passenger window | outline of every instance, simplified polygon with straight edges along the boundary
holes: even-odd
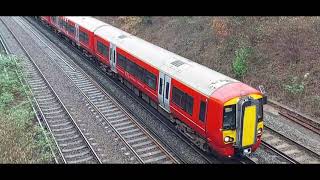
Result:
[[[148,71],[146,70],[144,71],[145,75],[144,76],[145,78],[144,82],[151,88],[155,90],[156,90],[156,76]]]
[[[169,84],[170,83],[166,82],[166,91],[165,98],[168,99],[169,89]]]
[[[192,97],[187,94],[185,94],[186,98],[186,104],[185,109],[186,107],[186,112],[190,114],[191,116],[193,112],[193,97]]]
[[[143,82],[143,68],[138,65],[137,66],[137,75],[139,80]]]
[[[185,93],[177,88],[173,86],[172,93],[172,102],[180,107],[185,111],[191,115],[193,114],[193,102],[194,100],[192,96],[190,96],[186,93]]]
[[[120,66],[125,69],[126,67],[126,60],[127,62],[126,58],[118,53],[117,54],[118,57],[117,58],[118,61],[117,62],[119,65]]]
[[[80,30],[79,33],[79,40],[84,43],[87,44],[88,44],[88,40],[89,42],[88,38],[89,40],[87,33],[84,32]]]
[[[183,92],[178,89],[177,88],[173,86],[172,93],[172,102],[175,104],[179,106],[183,109],[185,109],[183,104],[184,100],[184,96]]]
[[[162,88],[163,80],[164,79],[160,78],[160,83],[159,94],[162,95]]]
[[[203,123],[205,121],[206,111],[206,102],[201,101],[200,104],[199,121],[200,119]]]

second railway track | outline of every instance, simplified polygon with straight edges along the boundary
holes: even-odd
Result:
[[[281,157],[285,159],[290,163],[297,164],[316,164],[320,163],[320,155],[317,153],[305,147],[277,132],[265,126],[264,131],[262,145],[266,147]]]
[[[320,123],[316,120],[311,117],[304,115],[290,108],[275,101],[271,100],[269,100],[269,104],[277,109],[278,109],[278,114],[292,121],[317,134],[320,135]]]

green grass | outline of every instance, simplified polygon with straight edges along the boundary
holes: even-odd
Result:
[[[34,113],[30,104],[14,70],[18,70],[22,67],[17,67],[14,62],[14,60],[19,61],[19,58],[13,56],[0,54],[0,143],[0,163],[47,163],[52,162],[53,158],[50,149],[49,143],[46,141],[41,128],[36,122]]]

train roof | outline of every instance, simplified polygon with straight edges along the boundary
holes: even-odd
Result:
[[[97,19],[87,16],[66,16],[64,17],[79,25],[88,30],[92,32],[96,30],[98,28],[107,24]]]
[[[156,68],[165,73],[173,78],[202,93],[207,96],[209,96],[217,89],[223,86],[223,85],[235,82],[240,82],[220,73],[171,52],[137,37],[112,26],[108,25],[109,26],[104,26],[96,30],[95,35],[96,35],[113,43],[117,46],[131,54],[137,58]]]
[[[180,56],[144,40],[119,29],[110,25],[109,25],[98,28],[95,33],[95,35],[107,40],[141,60],[165,73],[171,77],[200,92],[207,96],[210,96],[217,89],[229,83],[240,82],[236,80],[213,70],[202,65]]]
[[[139,59],[163,72],[171,77],[192,88],[202,93],[207,96],[210,96],[217,89],[227,84],[233,83],[238,81],[195,62],[171,52],[137,37],[92,17],[83,17],[67,16],[67,18],[89,30],[94,31],[95,35],[107,40]]]

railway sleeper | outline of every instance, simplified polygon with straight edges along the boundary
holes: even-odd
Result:
[[[71,135],[73,135],[77,133],[75,130],[71,130],[73,131],[70,131],[62,133],[54,133],[54,136],[58,138],[56,139],[60,138],[67,137]]]
[[[162,155],[162,156],[155,157],[144,161],[144,163],[154,163],[167,158],[167,156],[166,155]]]
[[[100,101],[95,103],[95,107],[96,106],[100,108],[104,107],[105,108],[112,108],[116,107],[116,108],[118,107],[114,105],[111,101],[107,100],[101,101],[103,100]]]
[[[158,154],[162,154],[163,152],[160,150],[155,150],[157,151],[153,151],[139,155],[141,158],[145,158],[158,155]]]
[[[81,158],[86,155],[90,155],[90,151],[89,150],[81,149],[81,151],[76,153],[72,152],[68,152],[71,153],[69,155],[65,155],[65,158],[70,158],[68,159],[75,158]],[[79,151],[78,149],[77,151]]]
[[[119,116],[108,115],[110,114],[104,114],[104,115],[109,121],[113,121],[121,118],[121,119],[126,117],[126,115],[122,114],[117,115]]]
[[[65,118],[58,118],[56,119],[51,119],[49,120],[50,126],[53,125],[55,125],[63,123],[70,122]]]
[[[42,112],[46,115],[49,115],[62,113],[64,111],[61,109],[57,110],[56,110],[49,112],[51,111]]]
[[[72,126],[67,126],[59,128],[52,128],[52,131],[57,132],[63,131],[67,131],[74,128],[74,126],[70,125]]]
[[[138,153],[142,153],[146,151],[153,150],[151,149],[155,149],[158,147],[155,145],[150,145],[152,146],[147,146],[143,148],[138,149],[138,150],[135,151]]]
[[[62,108],[59,106],[54,106],[52,107],[46,108],[42,108],[43,111],[54,111]]]
[[[135,129],[125,130],[127,131],[121,131],[120,134],[123,135],[136,132],[141,130],[137,128],[133,128]]]
[[[133,124],[131,121],[124,121],[126,122],[117,123],[113,123],[112,126],[116,128],[123,127]]]
[[[127,126],[118,128],[115,130],[119,131],[126,130],[133,128],[137,127],[136,126],[132,124],[132,125]],[[120,131],[120,133],[121,133],[121,132]]]
[[[139,133],[128,134],[130,135],[125,135],[124,138],[129,139],[129,138],[133,138],[141,135],[145,135],[141,132],[137,132]]]
[[[51,124],[51,126],[55,128],[55,127],[66,126],[71,124],[71,122],[67,121],[66,122],[57,124]]]
[[[68,117],[64,114],[59,114],[61,115],[51,116],[46,116],[46,119],[50,120],[51,122],[54,121],[56,121],[54,120],[58,118],[61,119],[65,119]]]
[[[60,146],[65,148],[66,147],[73,147],[74,146],[75,147],[80,144],[83,143],[83,140],[81,139],[71,142],[65,143],[60,142],[62,143],[59,143]]]
[[[133,149],[134,148],[140,149],[137,147],[140,147],[146,145],[153,144],[153,142],[149,140],[136,144],[132,145]]]
[[[66,141],[73,140],[80,137],[78,134],[73,134],[75,135],[60,138],[57,138],[57,141],[61,141],[59,142]]]
[[[148,137],[144,136],[143,136],[139,138],[135,138],[131,140],[126,141],[130,144],[133,143],[135,143],[148,139]]]
[[[103,112],[104,114],[106,112],[107,114],[107,116],[117,117],[117,118],[122,116],[123,115],[124,115],[122,111],[118,110],[113,110],[115,111],[107,111]]]
[[[111,107],[105,106],[101,107],[98,109],[105,112],[102,113],[112,113],[120,110],[115,106]]]
[[[93,158],[92,156],[88,156],[88,157],[80,159],[70,160],[69,163],[74,164],[82,163],[89,162],[89,161],[94,159]]]

